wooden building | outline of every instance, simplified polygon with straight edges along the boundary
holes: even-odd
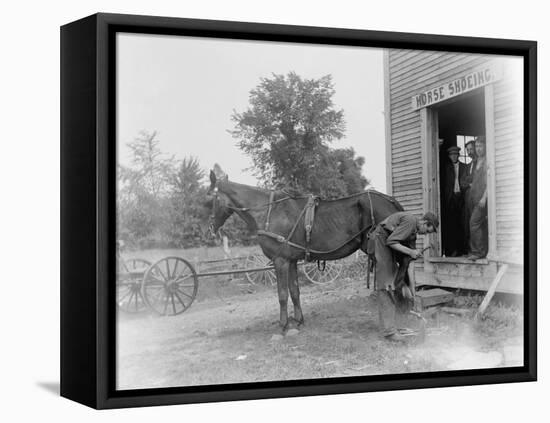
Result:
[[[505,273],[498,287],[497,291],[522,293],[523,223],[523,86],[522,59],[489,55],[394,49],[384,52],[386,138],[387,192],[397,198],[407,210],[419,214],[430,210],[441,216],[440,171],[443,160],[448,160],[445,151],[449,146],[458,145],[464,151],[464,143],[477,136],[486,136],[488,211],[488,242],[489,252],[486,258],[474,262],[461,257],[444,257],[442,247],[442,231],[429,236],[427,240],[419,240],[419,244],[432,243],[432,248],[427,251],[423,262],[416,265],[417,283],[470,289],[487,290],[503,266],[507,264]],[[466,156],[461,156],[460,161],[468,160]]]

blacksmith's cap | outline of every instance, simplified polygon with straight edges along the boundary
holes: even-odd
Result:
[[[452,146],[448,148],[447,151],[448,154],[454,154],[452,153],[459,154],[460,152],[460,148],[457,146]]]
[[[428,223],[433,227],[435,232],[437,232],[437,229],[439,225],[439,220],[435,214],[431,212],[427,212],[423,215],[422,219],[426,221]]]

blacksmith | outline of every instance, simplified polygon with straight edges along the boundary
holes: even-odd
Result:
[[[460,181],[460,184],[464,199],[464,215],[463,220],[464,242],[465,250],[468,254],[470,251],[470,220],[474,205],[471,199],[471,185],[473,181],[473,175],[477,162],[477,156],[475,151],[475,138],[466,143],[465,147],[467,153],[471,160],[469,164],[466,165],[466,169]],[[484,140],[484,137],[478,137],[477,139]]]
[[[448,159],[444,165],[442,191],[442,233],[443,253],[448,257],[455,257],[466,253],[464,238],[464,199],[459,180],[463,179],[467,171],[467,166],[458,160],[461,149],[457,146],[452,146],[447,149]]]
[[[435,232],[439,225],[438,219],[432,212],[426,212],[422,218],[406,212],[398,212],[389,216],[378,225],[372,235],[373,245],[375,257],[376,275],[375,285],[379,311],[380,330],[386,339],[394,341],[400,341],[404,339],[396,326],[396,298],[394,285],[401,255],[407,255],[414,259],[421,257],[423,253],[415,248],[417,234],[425,234]]]

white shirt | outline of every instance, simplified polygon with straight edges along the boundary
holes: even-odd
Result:
[[[455,173],[454,192],[455,193],[460,193],[459,176],[459,162],[453,164]]]

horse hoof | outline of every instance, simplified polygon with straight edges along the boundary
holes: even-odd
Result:
[[[298,329],[294,328],[287,330],[286,336],[289,337],[298,335],[301,332]]]
[[[304,321],[303,317],[299,320],[293,317],[292,317],[288,320],[291,320],[295,325],[299,327],[300,326],[304,325]]]

